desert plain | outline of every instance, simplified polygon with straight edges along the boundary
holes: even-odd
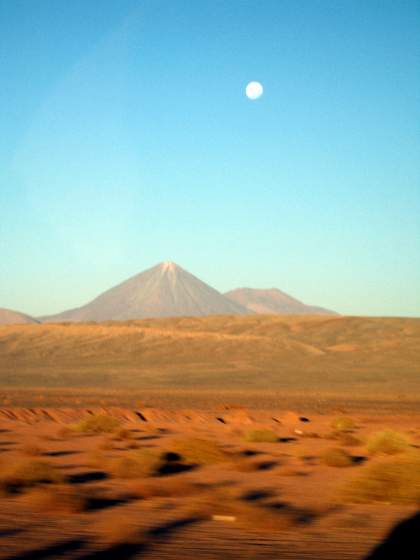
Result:
[[[11,325],[0,327],[0,557],[13,559],[220,558],[322,560],[367,558],[397,524],[418,514],[420,498],[420,319],[310,316],[219,316],[200,318],[157,319],[121,322]]]

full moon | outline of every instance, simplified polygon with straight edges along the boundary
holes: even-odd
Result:
[[[263,87],[261,83],[255,81],[251,81],[246,87],[245,92],[247,97],[252,100],[255,100],[262,96],[263,92]]]

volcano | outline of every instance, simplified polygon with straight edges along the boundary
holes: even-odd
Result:
[[[250,310],[224,296],[219,292],[173,262],[163,262],[133,277],[103,293],[91,302],[81,307],[42,318],[42,322],[57,322],[68,321],[72,322],[118,320],[124,320],[162,317],[253,314]]]

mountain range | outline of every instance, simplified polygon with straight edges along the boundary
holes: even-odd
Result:
[[[29,316],[19,312],[3,308],[0,308],[0,325],[13,324],[21,324],[38,323],[39,321]]]
[[[276,288],[266,289],[241,288],[224,293],[225,297],[245,307],[251,312],[258,314],[306,315],[337,315],[337,313],[322,307],[307,305]]]
[[[92,301],[83,306],[39,318],[39,322],[74,322],[141,319],[148,318],[194,316],[226,315],[275,314],[303,314],[314,315],[323,314],[336,315],[336,313],[319,307],[309,306],[277,289],[262,290],[247,288],[238,289],[222,294],[192,274],[173,262],[163,262],[138,274],[101,294]],[[21,322],[38,322],[36,320],[18,313],[13,316],[0,311],[0,323],[16,322],[19,317]]]
[[[76,322],[87,321],[124,320],[149,318],[187,316],[228,315],[243,315],[251,312],[240,304],[225,297],[219,292],[173,262],[163,262],[135,276],[103,293],[91,302],[81,307],[43,318],[44,322],[72,321]]]

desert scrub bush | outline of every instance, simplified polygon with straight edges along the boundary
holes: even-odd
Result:
[[[229,459],[229,455],[215,442],[209,440],[197,438],[184,438],[173,441],[170,452],[177,454],[184,461],[190,464],[196,464],[200,465],[213,464],[225,461]]]
[[[415,456],[406,456],[393,459],[389,459],[379,463],[369,465],[360,475],[352,480],[343,488],[342,495],[347,501],[359,503],[374,502],[383,502],[399,504],[413,504],[420,505],[420,455]]]
[[[147,449],[138,449],[140,450],[133,451],[121,457],[116,457],[106,460],[103,464],[106,470],[115,477],[120,478],[134,478],[145,477],[158,471],[162,464],[162,460],[159,455]]]
[[[77,424],[73,426],[74,431],[84,433],[92,433],[96,434],[103,433],[110,433],[116,431],[120,426],[120,421],[114,417],[104,414],[97,414],[88,417]]]
[[[321,461],[325,464],[332,467],[340,467],[338,468],[348,467],[353,465],[353,461],[351,456],[345,450],[338,448],[332,448],[325,451],[321,456]]]
[[[296,458],[304,464],[307,465],[311,466],[312,465],[316,465],[318,462],[318,457],[314,455],[309,455],[305,452],[300,451],[296,453]]]
[[[340,416],[335,418],[331,421],[331,428],[336,431],[339,432],[349,432],[353,431],[356,427],[355,423],[352,418],[344,416]]]
[[[355,447],[363,445],[364,442],[359,438],[349,433],[343,432],[345,433],[340,433],[337,438],[340,444],[340,445],[348,447]]]
[[[65,514],[70,513],[78,513],[86,510],[87,505],[85,496],[71,486],[61,485],[53,485],[46,487],[41,487],[35,488],[28,493],[25,498],[25,503],[31,508],[38,511],[43,512],[61,513]]]
[[[132,440],[133,438],[133,433],[128,430],[125,428],[120,428],[115,432],[114,439],[119,440]]]
[[[15,464],[3,471],[0,475],[0,488],[4,491],[16,491],[25,488],[32,487],[38,484],[46,484],[59,483],[63,481],[63,476],[52,464],[46,461],[38,460],[29,460]]]
[[[367,449],[369,453],[373,455],[378,454],[393,455],[407,451],[411,445],[405,435],[395,431],[387,430],[388,431],[379,432],[370,437],[367,444]]]
[[[265,442],[270,443],[277,442],[279,438],[277,434],[273,430],[267,429],[254,429],[246,432],[244,436],[246,441],[251,442],[258,442],[262,443]]]

